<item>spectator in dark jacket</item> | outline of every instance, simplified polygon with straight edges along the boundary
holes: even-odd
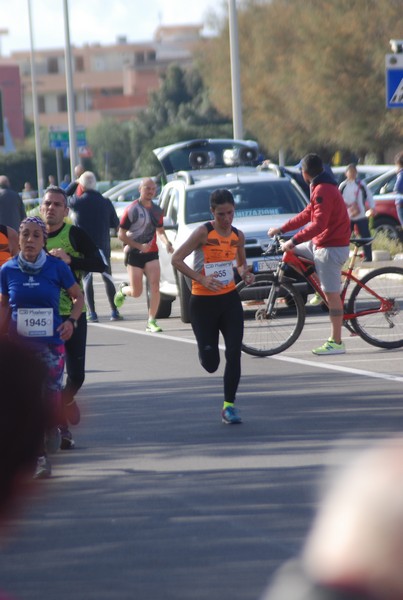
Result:
[[[110,259],[111,252],[110,239],[110,229],[116,229],[119,225],[119,220],[112,202],[108,199],[103,197],[96,189],[96,179],[94,173],[86,171],[78,178],[78,183],[84,192],[79,196],[71,196],[69,204],[75,224],[85,231],[101,251],[108,266],[102,275],[108,299],[111,309],[111,320],[114,321],[123,319],[114,305],[114,297],[116,290],[112,277]],[[95,307],[92,272],[84,273],[83,280],[84,291],[88,310],[88,321],[93,322],[99,322]]]
[[[0,175],[0,222],[5,225],[17,231],[18,231],[21,221],[26,217],[26,213],[23,202],[18,193],[11,189],[8,177],[4,175]]]

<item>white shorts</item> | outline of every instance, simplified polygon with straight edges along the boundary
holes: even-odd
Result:
[[[339,292],[341,287],[341,270],[349,255],[349,246],[336,247],[318,248],[311,241],[299,244],[295,247],[294,252],[298,255],[314,261],[316,272],[319,278],[323,292]]]

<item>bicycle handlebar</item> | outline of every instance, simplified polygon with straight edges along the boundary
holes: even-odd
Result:
[[[264,256],[269,256],[276,255],[284,253],[283,252],[281,248],[281,242],[283,238],[279,235],[275,235],[269,242],[269,243],[266,249],[262,254]]]

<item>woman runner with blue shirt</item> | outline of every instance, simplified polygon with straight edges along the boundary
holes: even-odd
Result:
[[[47,233],[45,223],[37,217],[28,217],[22,221],[19,231],[20,253],[2,266],[0,277],[0,333],[23,339],[46,365],[48,372],[48,391],[54,417],[54,422],[50,424],[51,429],[57,425],[64,365],[64,342],[71,337],[84,305],[84,297],[69,267],[61,260],[47,254],[44,248],[46,243]],[[71,314],[67,320],[63,321],[59,313],[60,292],[62,288],[66,289],[73,302]],[[44,446],[43,454],[39,457],[36,476],[40,478],[50,476],[51,469]]]

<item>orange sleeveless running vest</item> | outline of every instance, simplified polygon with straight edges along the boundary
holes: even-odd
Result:
[[[197,295],[209,296],[220,295],[227,293],[235,289],[235,282],[233,276],[233,262],[236,258],[239,244],[239,238],[238,231],[235,227],[231,227],[231,232],[229,236],[223,236],[217,233],[210,221],[204,224],[208,231],[207,241],[206,244],[194,251],[194,270],[205,275],[209,268],[207,265],[211,264],[211,274],[214,273],[218,279],[223,276],[225,281],[231,279],[218,291],[211,291],[198,282],[192,280],[192,294]]]
[[[7,232],[7,227],[0,224],[0,266],[4,264],[5,262],[11,258],[11,255],[9,246],[9,242]]]

